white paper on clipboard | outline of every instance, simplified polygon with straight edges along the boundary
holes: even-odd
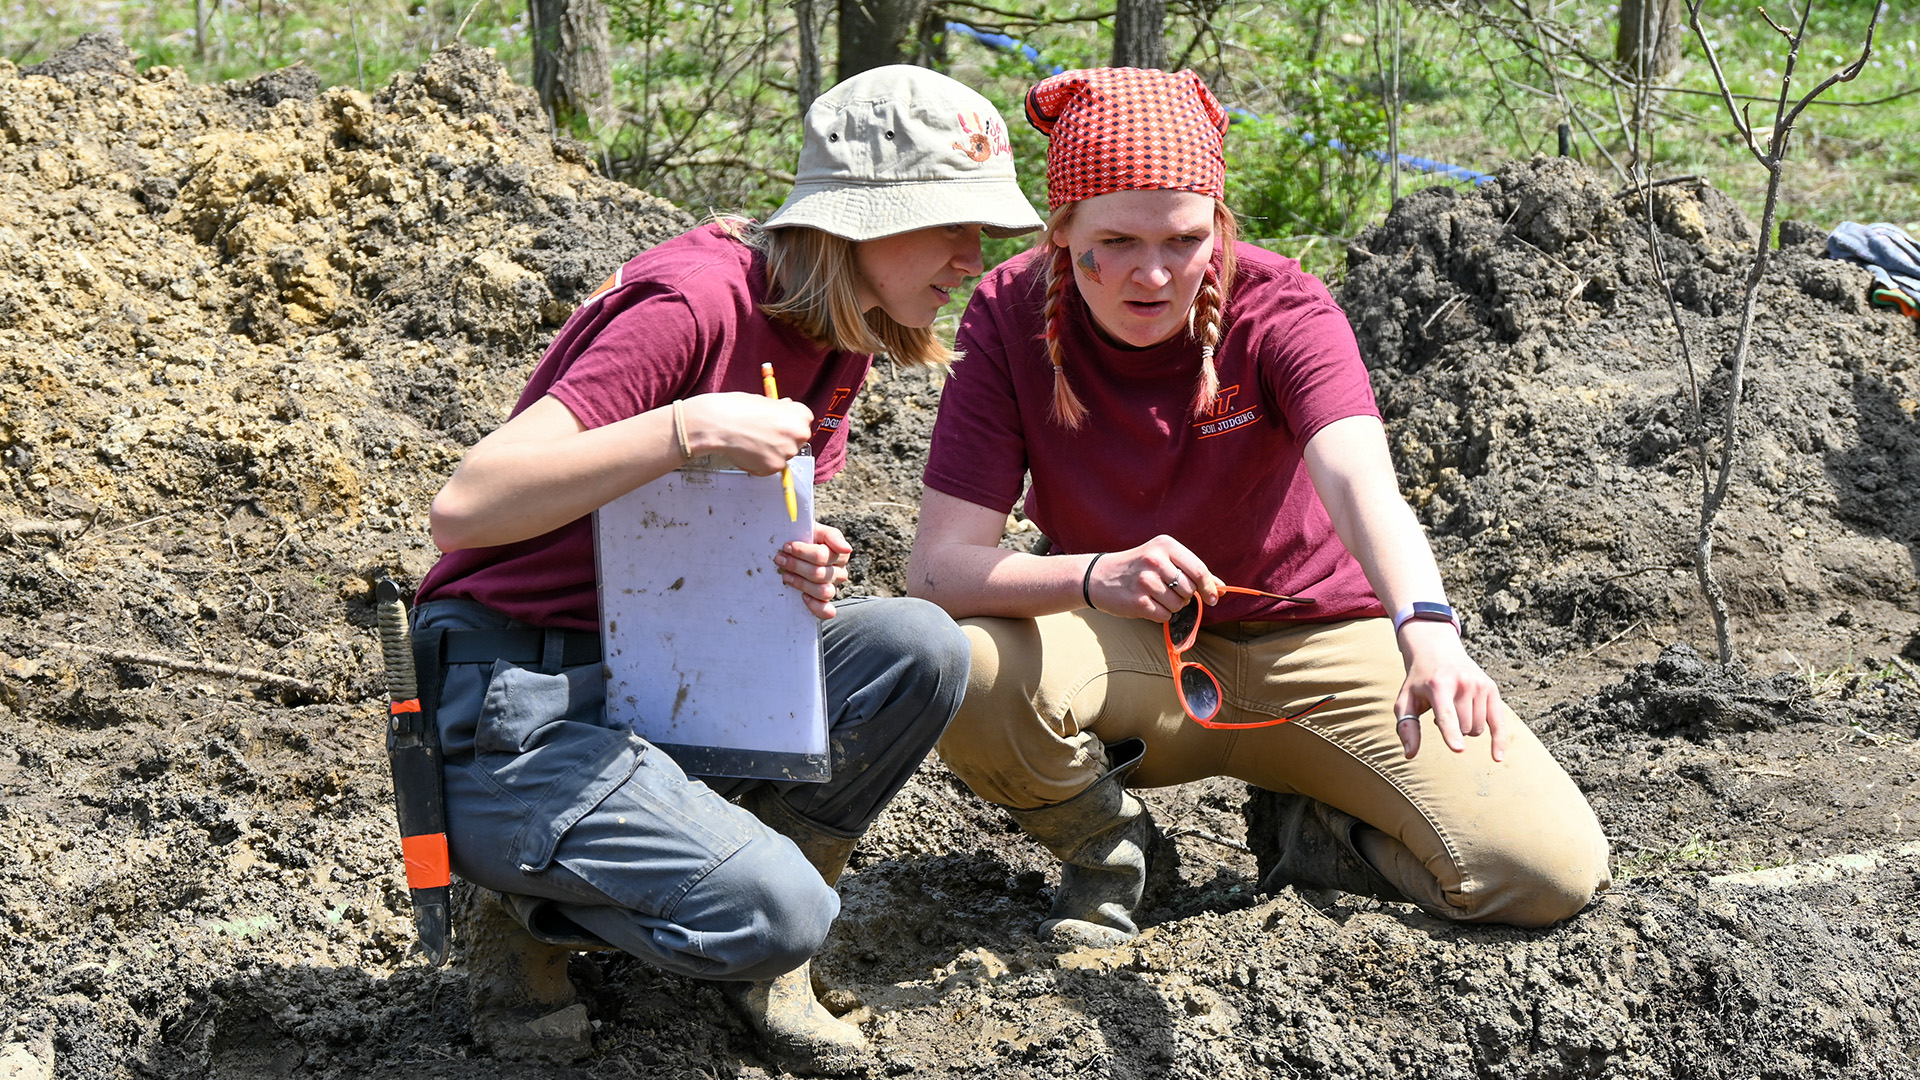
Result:
[[[803,455],[790,462],[799,520],[789,521],[780,476],[757,477],[702,458],[599,508],[594,519],[608,721],[628,727],[669,754],[689,774],[820,781],[828,779],[827,726],[819,624],[796,590],[784,584],[771,558],[786,541],[812,539],[813,458]]]

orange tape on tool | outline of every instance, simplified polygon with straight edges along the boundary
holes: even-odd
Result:
[[[407,881],[410,889],[421,889],[447,886],[451,883],[447,840],[444,832],[403,837],[402,842]]]

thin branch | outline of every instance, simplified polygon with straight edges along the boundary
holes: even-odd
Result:
[[[1920,93],[1920,86],[1913,86],[1884,97],[1867,101],[1840,101],[1822,100],[1805,102],[1810,106],[1860,108],[1873,107]],[[1720,96],[1716,91],[1693,88],[1669,87],[1653,87],[1655,91],[1665,94],[1676,94],[1715,97]],[[1733,98],[1749,101],[1773,101],[1772,97],[1734,93]]]
[[[1705,0],[1688,0],[1689,26],[1694,32],[1708,60],[1727,111],[1739,134],[1752,154],[1764,164],[1765,157],[1756,146],[1750,126],[1745,120],[1734,99],[1717,54],[1700,23],[1699,14]]]
[[[1601,578],[1599,582],[1603,584],[1638,576],[1644,573],[1681,571],[1689,568],[1683,565],[1673,564],[1659,564],[1646,566]]]
[[[1830,76],[1806,95],[1785,117],[1784,124],[1790,128],[1800,114],[1823,92],[1840,82],[1852,81],[1863,69],[1871,54],[1873,38],[1876,31],[1881,5],[1877,5],[1866,32],[1866,38],[1861,55],[1855,62],[1842,71]]]
[[[795,174],[752,159],[735,156],[690,156],[667,159],[652,163],[651,168],[657,171],[687,167],[723,167],[757,172],[773,180],[790,185],[796,182]]]
[[[470,6],[466,15],[462,20],[454,37],[458,40],[463,38],[468,25],[479,8],[486,0],[477,0]]]
[[[948,10],[963,8],[990,13],[1005,18],[1009,26],[1039,27],[1087,22],[1111,21],[1116,13],[1111,10],[1085,15],[1062,16],[1042,18],[1036,18],[1029,12],[1012,11],[977,2],[973,0],[946,0],[941,6]]]
[[[1568,114],[1580,124],[1583,132],[1601,155],[1606,159],[1608,163],[1623,180],[1627,179],[1627,173],[1614,158],[1602,142],[1588,125],[1577,106],[1568,108]]]
[[[1768,23],[1774,30],[1791,43],[1797,44],[1797,40],[1794,34],[1782,27],[1771,18],[1763,7],[1757,7],[1756,9],[1762,19]],[[1812,3],[1808,3],[1809,11]]]
[[[1707,455],[1705,426],[1698,384],[1697,371],[1691,354],[1688,335],[1672,290],[1670,276],[1667,272],[1659,245],[1653,210],[1653,188],[1668,181],[1643,183],[1641,191],[1650,255],[1678,336],[1687,375],[1698,459],[1696,463],[1704,483]]]
[[[1531,20],[1528,24],[1539,35],[1540,41],[1529,40],[1517,27],[1517,23],[1490,10],[1484,0],[1479,0],[1476,13],[1481,22],[1518,47],[1519,57],[1544,71],[1550,66],[1538,57],[1555,55],[1542,44],[1548,40],[1583,62],[1597,77],[1581,74],[1553,64],[1560,77],[1598,88],[1610,87],[1633,90],[1638,85],[1622,77],[1610,62],[1596,58],[1550,24],[1540,20]],[[1659,107],[1652,114],[1689,123],[1700,123],[1700,117]],[[1452,8],[1444,9],[1459,18],[1464,18],[1465,12]],[[1481,54],[1491,68],[1493,63],[1481,49]],[[1712,95],[1709,91],[1694,92]],[[1498,79],[1497,68],[1492,69]]]
[[[1637,182],[1614,193],[1612,198],[1617,199],[1629,194],[1638,194],[1644,189],[1687,183],[1699,183],[1703,180],[1702,176],[1689,174],[1644,182]]]
[[[1797,32],[1789,38],[1789,48],[1781,79],[1773,131],[1773,142],[1779,144],[1769,148],[1776,159],[1784,159],[1786,151],[1786,139],[1789,128],[1786,124],[1787,106],[1802,43],[1813,5],[1813,0],[1805,0]]]
[[[1644,625],[1645,619],[1636,622],[1625,629],[1581,656],[1581,659],[1590,659],[1601,651],[1616,643]]]
[[[1203,840],[1245,853],[1251,853],[1251,849],[1244,843],[1195,828],[1177,828],[1165,833],[1165,839],[1170,840],[1187,837]]]
[[[160,654],[142,653],[67,642],[39,642],[40,647],[88,653],[112,662],[152,666],[188,673],[203,674],[249,681],[296,693],[315,700],[330,700],[333,696],[322,688],[298,679],[261,670],[225,664],[184,659]]]

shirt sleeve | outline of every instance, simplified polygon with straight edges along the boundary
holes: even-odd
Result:
[[[1026,441],[1000,313],[994,300],[1001,292],[984,288],[977,290],[963,316],[956,344],[962,355],[945,384],[932,436],[923,482],[936,491],[1003,513],[1009,512],[1023,493],[1027,466]]]
[[[1261,376],[1272,399],[1278,402],[1298,445],[1304,446],[1317,433],[1332,422],[1354,416],[1381,416],[1354,333],[1344,313],[1318,281],[1308,278],[1292,319],[1276,319],[1261,348]]]
[[[680,290],[653,282],[640,282],[598,301],[605,310],[593,313],[577,338],[585,343],[548,391],[589,428],[601,427],[640,414],[682,396],[706,364],[710,343],[691,307]]]

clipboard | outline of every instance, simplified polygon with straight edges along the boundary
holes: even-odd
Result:
[[[688,774],[819,782],[831,778],[820,625],[796,591],[784,584],[771,557],[788,540],[813,538],[813,458],[804,454],[790,461],[799,521],[789,521],[780,476],[756,477],[734,468],[720,455],[698,459],[601,507],[593,516],[608,723],[630,729],[673,757]]]

